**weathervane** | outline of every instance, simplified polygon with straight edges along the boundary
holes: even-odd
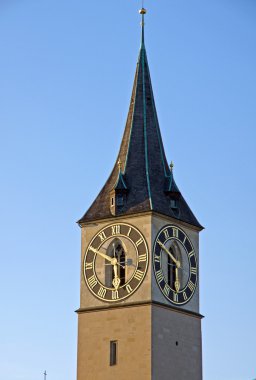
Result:
[[[45,369],[44,376],[44,380],[46,380],[46,376],[47,376],[46,370]]]

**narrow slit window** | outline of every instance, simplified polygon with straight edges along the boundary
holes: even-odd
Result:
[[[117,364],[117,341],[110,341],[110,366],[113,366]]]

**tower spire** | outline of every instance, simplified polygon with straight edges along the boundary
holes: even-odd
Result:
[[[142,30],[141,43],[136,69],[132,93],[126,124],[117,160],[111,173],[104,186],[91,206],[79,221],[80,224],[93,220],[109,218],[115,215],[126,215],[152,211],[175,218],[195,226],[201,227],[199,223],[186,203],[174,180],[173,171],[169,166],[165,154],[157,114],[150,75],[149,67],[144,40],[144,18],[147,11],[143,6],[139,11],[142,18],[141,23]],[[173,208],[174,199],[177,205]]]
[[[142,2],[142,7],[139,11],[140,15],[141,13],[142,18],[141,25],[142,29],[141,38],[141,46],[144,47],[144,28],[145,24],[144,17],[147,12],[147,10],[143,7],[143,3]]]

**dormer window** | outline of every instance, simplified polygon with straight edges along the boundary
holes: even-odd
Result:
[[[170,201],[170,205],[171,209],[176,210],[178,209],[178,203],[176,199],[171,199]]]
[[[117,163],[118,165],[118,173],[116,182],[113,188],[110,193],[110,210],[112,214],[113,215],[117,215],[122,213],[126,202],[126,198],[128,190],[126,184],[125,180],[124,175],[121,169],[121,163],[120,158]]]
[[[123,206],[124,204],[124,198],[123,194],[119,194],[117,195],[117,199],[116,201],[117,207]]]

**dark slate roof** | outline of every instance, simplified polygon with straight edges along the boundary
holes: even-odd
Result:
[[[201,228],[201,226],[180,193],[178,204],[179,212],[170,208],[170,195],[166,189],[169,186],[170,191],[180,192],[173,178],[173,174],[168,165],[165,154],[159,126],[153,93],[147,57],[144,41],[144,26],[142,23],[142,41],[137,64],[133,88],[127,120],[118,156],[113,169],[106,183],[89,209],[78,222],[80,223],[113,217],[110,211],[110,193],[118,184],[118,187],[123,186],[127,189],[126,203],[122,210],[121,216],[150,211],[154,211],[188,223]]]

